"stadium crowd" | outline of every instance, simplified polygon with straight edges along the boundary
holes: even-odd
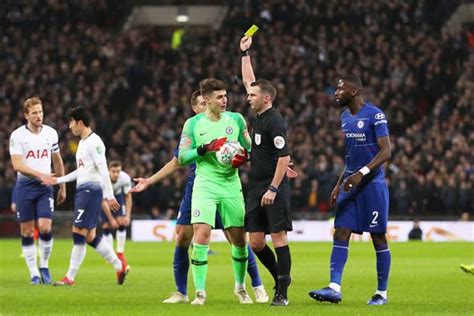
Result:
[[[240,73],[239,40],[245,30],[254,23],[260,26],[251,54],[257,77],[271,79],[278,88],[277,105],[288,121],[290,148],[295,167],[301,176],[293,181],[293,209],[305,217],[329,212],[329,194],[344,165],[344,145],[339,122],[340,110],[332,100],[338,76],[354,72],[364,81],[366,99],[381,107],[388,116],[393,150],[387,173],[391,198],[391,214],[411,216],[442,215],[457,216],[463,212],[473,213],[474,177],[472,149],[474,144],[474,73],[473,34],[467,29],[454,33],[443,30],[443,24],[462,1],[358,1],[290,0],[270,2],[264,1],[232,1],[220,27],[205,31],[188,27],[178,49],[171,48],[170,33],[159,28],[145,27],[122,31],[118,28],[130,10],[120,1],[92,0],[7,2],[1,5],[0,56],[0,208],[8,207],[15,175],[11,167],[8,146],[9,134],[23,122],[22,101],[35,94],[43,100],[46,123],[59,131],[61,151],[67,171],[75,169],[74,155],[78,142],[68,129],[64,114],[71,106],[82,105],[93,111],[96,132],[105,140],[109,159],[120,159],[131,176],[149,176],[171,159],[183,123],[191,114],[189,98],[201,79],[213,76],[229,83],[229,110],[242,112],[251,126],[252,114],[246,102],[245,92],[235,75]],[[186,177],[184,169],[173,177],[134,197],[135,213],[146,213],[155,218],[175,217]],[[74,187],[70,185],[66,210],[71,208]],[[247,168],[241,171],[242,183],[247,184]]]

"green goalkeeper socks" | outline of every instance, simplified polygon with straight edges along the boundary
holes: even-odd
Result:
[[[233,269],[234,273],[235,281],[237,284],[242,285],[244,284],[245,277],[247,269],[248,261],[248,249],[245,245],[244,247],[239,247],[232,245],[232,249]]]
[[[208,255],[209,245],[194,244],[192,254],[191,260],[193,277],[195,288],[196,291],[205,291],[205,286],[208,268]]]

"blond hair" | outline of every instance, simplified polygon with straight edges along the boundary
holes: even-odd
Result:
[[[35,105],[40,104],[42,105],[42,100],[37,97],[31,97],[24,101],[23,106],[23,112],[27,114],[28,113],[30,108]]]

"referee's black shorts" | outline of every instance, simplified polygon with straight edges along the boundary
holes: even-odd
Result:
[[[261,207],[261,201],[262,197],[268,189],[270,183],[266,181],[264,182],[251,182],[249,188],[246,199],[245,228],[247,232],[265,232],[266,234],[275,233],[282,231],[292,231],[292,222],[290,214],[290,203],[291,193],[289,181],[283,181],[280,186],[274,202],[274,204]]]

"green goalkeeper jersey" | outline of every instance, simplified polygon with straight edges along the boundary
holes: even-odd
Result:
[[[244,118],[240,113],[230,112],[222,112],[219,121],[212,121],[203,113],[196,115],[185,122],[180,141],[178,158],[181,165],[185,165],[196,162],[196,177],[193,191],[208,191],[209,193],[218,191],[227,196],[234,196],[242,193],[240,192],[234,192],[235,188],[234,184],[240,186],[240,180],[237,169],[230,166],[222,165],[217,161],[215,152],[208,152],[203,156],[199,156],[196,148],[203,144],[207,144],[218,138],[227,137],[227,140],[235,140],[248,150],[250,145],[245,136],[248,132]]]

